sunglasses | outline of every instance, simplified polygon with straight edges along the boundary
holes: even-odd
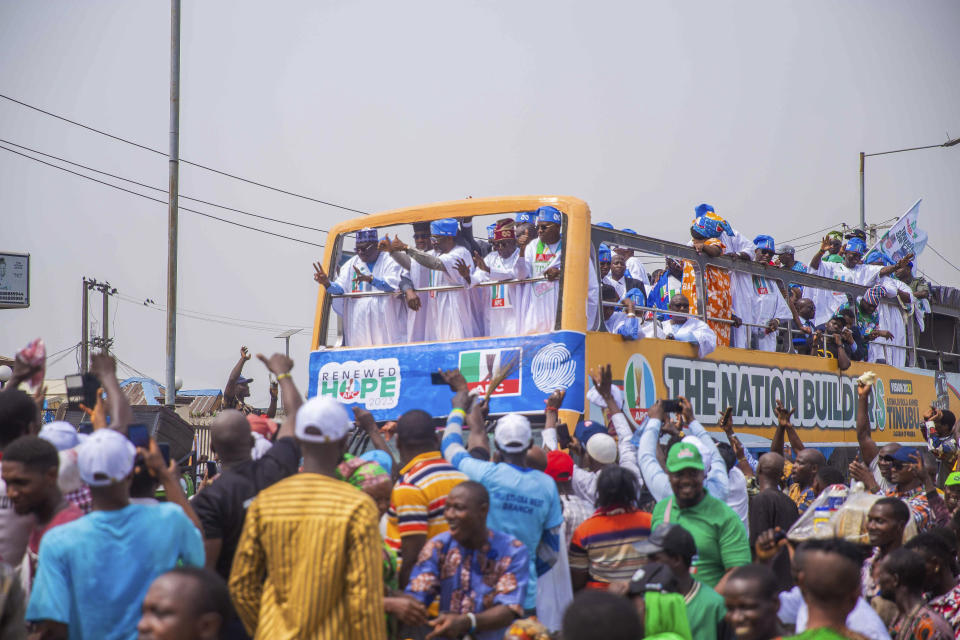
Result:
[[[495,249],[497,249],[508,246],[508,241],[493,241],[492,243],[491,241],[491,246]]]
[[[556,223],[543,223],[541,224],[536,225],[537,230],[547,230],[557,226]]]

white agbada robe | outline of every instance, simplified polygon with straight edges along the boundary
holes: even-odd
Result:
[[[628,275],[634,279],[639,280],[643,283],[645,288],[649,288],[650,284],[648,275],[644,265],[640,257],[632,256],[626,262],[627,275]]]
[[[683,324],[677,325],[671,319],[661,324],[665,337],[673,336],[675,340],[682,342],[690,342],[698,346],[698,357],[704,358],[715,350],[717,337],[712,328],[700,319],[689,317]]]
[[[513,336],[521,335],[521,315],[523,311],[523,284],[509,284],[475,287],[481,295],[484,324],[484,331],[481,335],[492,337]],[[518,247],[511,256],[505,259],[495,250],[483,258],[489,272],[476,268],[471,277],[475,283],[528,278],[530,273],[529,267]]]
[[[741,319],[756,324],[764,325],[773,319],[786,318],[791,318],[792,314],[778,286],[776,281],[762,276],[752,275],[751,280],[751,292],[754,297],[754,301],[749,310],[750,317]],[[757,338],[758,350],[771,352],[776,351],[777,332],[766,333],[764,329],[750,327],[750,332]]]
[[[365,346],[403,343],[407,339],[403,329],[406,325],[405,305],[395,294],[353,298],[335,298],[332,303],[333,310],[342,316],[344,329],[344,346]],[[402,269],[386,252],[380,252],[372,268],[358,256],[354,256],[341,267],[334,282],[347,293],[374,291],[380,291],[370,283],[363,282],[357,279],[354,266],[364,275],[370,275],[398,291]]]
[[[813,274],[870,287],[876,283],[882,267],[875,265],[868,265],[858,264],[854,269],[849,269],[842,263],[838,263],[821,261],[817,270],[810,270]],[[816,294],[814,300],[816,308],[815,325],[821,325],[828,321],[835,313],[840,306],[848,301],[845,293],[816,289]]]
[[[521,315],[522,334],[530,334],[548,332],[554,330],[556,322],[557,308],[561,284],[560,280],[550,281],[545,280],[525,284],[523,294],[524,308]],[[555,266],[559,268],[561,264],[562,239],[553,244],[548,244],[537,238],[529,243],[525,249],[524,258],[530,269],[531,277],[540,277],[548,269]]]
[[[414,311],[408,308],[406,315],[406,333],[408,342],[422,342],[425,338],[425,332],[427,309],[430,299],[428,293],[418,291],[417,295],[420,301],[420,311]],[[429,270],[411,259],[409,272],[405,273],[415,288],[419,289],[429,285]]]
[[[751,309],[754,302],[752,275],[744,272],[730,271],[732,310],[734,314],[743,319],[752,315]],[[744,236],[738,231],[734,229],[734,235],[722,234],[720,239],[724,246],[724,254],[727,255],[744,253],[754,260],[756,248],[753,242]],[[749,348],[749,327],[742,326],[738,328],[731,327],[731,346],[742,348]]]
[[[457,340],[473,337],[474,327],[472,293],[470,289],[449,291],[428,292],[428,296],[425,335],[426,341],[443,340]],[[455,246],[450,252],[442,254],[435,251],[430,252],[442,262],[446,272],[427,269],[429,279],[428,286],[442,286],[465,285],[466,281],[456,269],[456,263],[462,259],[467,265],[472,264],[472,259],[467,249],[461,246]]]
[[[868,356],[870,362],[876,362],[880,359],[884,359],[887,364],[899,367],[904,367],[906,360],[906,349],[892,345],[906,345],[906,328],[897,297],[897,292],[902,291],[910,294],[911,304],[914,303],[912,292],[908,285],[894,278],[888,276],[880,278],[879,283],[885,290],[887,301],[894,304],[880,304],[878,308],[879,321],[878,325],[879,329],[890,331],[894,337],[892,341],[885,338],[877,338],[869,343]]]

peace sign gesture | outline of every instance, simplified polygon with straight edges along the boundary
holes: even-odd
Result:
[[[328,276],[321,265],[322,264],[318,262],[313,264],[315,272],[313,277],[316,282],[322,286],[327,287],[331,284]]]

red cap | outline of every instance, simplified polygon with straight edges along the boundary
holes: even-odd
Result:
[[[550,476],[557,482],[566,482],[571,480],[574,466],[573,459],[567,454],[561,451],[548,451],[547,458],[547,465],[545,473]]]
[[[276,422],[269,418],[251,413],[247,415],[247,419],[252,431],[258,433],[268,439],[272,437],[274,433],[278,430],[278,426]]]

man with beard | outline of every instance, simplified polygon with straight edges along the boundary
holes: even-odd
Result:
[[[515,237],[514,222],[508,218],[497,221],[491,244],[493,249],[485,258],[475,251],[473,255],[474,273],[459,271],[468,282],[477,283],[524,279],[529,277],[530,269],[523,256],[523,247],[519,247]],[[484,330],[481,335],[491,337],[520,335],[520,313],[522,308],[521,295],[524,286],[520,284],[500,284],[479,288],[483,301],[483,314]]]
[[[877,568],[876,575],[881,597],[895,603],[898,614],[889,627],[895,640],[953,640],[954,632],[948,623],[924,601],[923,592],[925,573],[924,559],[921,555],[908,549],[897,549],[888,555]]]
[[[319,262],[314,265],[316,282],[327,289],[328,294],[358,293],[378,291],[383,292],[394,292],[399,290],[402,268],[385,253],[380,251],[377,230],[367,228],[356,232],[356,254],[341,267],[335,280],[331,281]],[[395,296],[372,295],[353,298],[335,298],[331,307],[344,319],[344,346],[366,346],[402,343],[406,340],[404,310],[401,300]]]
[[[667,523],[678,524],[692,534],[699,554],[693,564],[696,579],[713,588],[730,568],[750,564],[751,554],[745,528],[736,513],[723,502],[709,495],[704,489],[704,464],[699,449],[691,442],[678,442],[670,448],[666,461],[666,467],[673,494],[657,503],[652,516],[653,530]],[[662,408],[659,400],[649,411],[652,420],[658,412],[662,418]]]

